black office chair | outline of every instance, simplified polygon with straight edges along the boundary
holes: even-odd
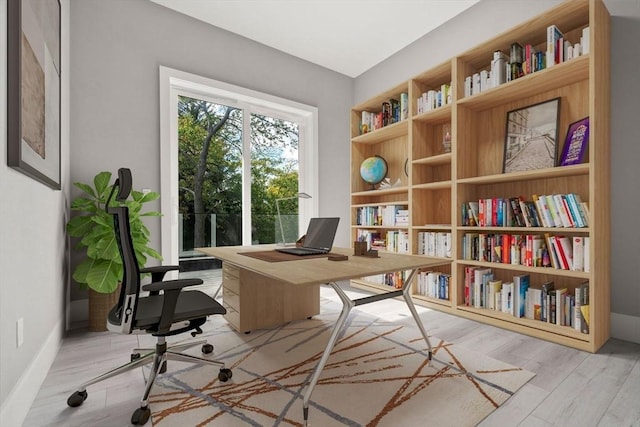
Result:
[[[204,324],[208,315],[221,315],[226,313],[225,308],[205,293],[196,290],[182,291],[185,287],[202,284],[202,280],[195,278],[163,281],[164,276],[168,271],[177,270],[178,266],[163,266],[140,269],[135,255],[130,230],[128,206],[109,206],[117,187],[116,201],[123,202],[128,198],[132,187],[131,170],[122,167],[106,204],[106,211],[113,215],[116,238],[123,264],[123,274],[121,290],[117,304],[111,309],[106,320],[108,330],[124,334],[143,331],[157,337],[156,349],[146,349],[147,353],[141,356],[145,349],[133,349],[130,362],[101,375],[81,385],[67,400],[67,404],[72,407],[80,406],[86,399],[88,386],[149,363],[153,362],[140,405],[132,415],[131,422],[135,425],[142,425],[148,421],[150,414],[147,400],[156,376],[166,370],[166,359],[185,362],[210,364],[219,367],[218,379],[224,383],[232,377],[232,372],[221,362],[182,353],[178,351],[201,344],[204,354],[213,352],[213,347],[204,340],[175,345],[168,348],[165,337],[191,331],[192,336],[203,333],[199,326]],[[141,287],[141,274],[150,273],[152,282]],[[141,289],[149,292],[148,296],[140,296]]]

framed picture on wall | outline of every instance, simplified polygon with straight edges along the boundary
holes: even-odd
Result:
[[[570,124],[568,129],[560,159],[560,166],[565,166],[579,164],[583,162],[589,139],[589,118],[587,117]]]
[[[59,0],[9,0],[7,4],[7,56],[8,60],[7,79],[7,160],[8,165],[54,189],[60,190],[60,163],[61,157],[60,134],[61,118],[60,114],[61,86],[61,8]]]
[[[508,173],[548,168],[556,166],[560,97],[507,112],[504,148],[503,173]]]

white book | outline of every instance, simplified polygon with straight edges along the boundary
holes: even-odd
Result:
[[[573,266],[572,270],[577,271],[584,271],[584,237],[580,236],[574,236],[572,240],[573,250],[572,249],[573,257]]]

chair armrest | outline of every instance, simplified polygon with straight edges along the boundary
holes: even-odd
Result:
[[[185,279],[179,279],[166,281],[154,282],[142,286],[142,290],[151,292],[156,291],[162,291],[179,290],[186,287],[203,284],[203,280],[196,278],[189,278]]]
[[[163,280],[165,274],[170,271],[175,271],[180,269],[179,265],[168,265],[164,266],[152,266],[139,269],[141,274],[152,274],[152,282],[158,282]]]
[[[174,320],[174,315],[179,295],[182,289],[186,287],[203,284],[203,280],[196,278],[189,278],[187,279],[179,279],[152,283],[141,286],[144,291],[150,291],[154,298],[160,298],[159,291],[163,291],[163,304],[157,329],[157,333],[161,334],[165,334],[170,331],[172,325]]]

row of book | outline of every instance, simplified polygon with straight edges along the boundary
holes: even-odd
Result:
[[[361,278],[366,281],[373,284],[385,286],[389,286],[397,289],[401,289],[406,279],[406,274],[403,270],[398,272],[396,272],[374,275],[368,276]]]
[[[448,104],[451,104],[452,100],[451,84],[442,84],[439,90],[433,89],[428,90],[420,95],[417,99],[417,113],[419,114],[430,111]]]
[[[496,198],[481,199],[463,203],[461,208],[462,220],[462,226],[478,226],[482,227],[497,226],[518,227],[583,228],[589,226],[588,204],[582,200],[578,194],[572,193],[565,194],[541,195],[532,195],[532,200],[526,201],[524,197]]]
[[[425,231],[423,232],[418,232],[417,237],[417,254],[429,256],[451,258],[451,232],[445,232]]]
[[[408,94],[404,92],[400,94],[399,100],[393,98],[383,102],[381,106],[381,110],[377,112],[362,111],[361,115],[360,132],[361,135],[381,128],[388,125],[408,119]]]
[[[524,235],[514,234],[465,233],[462,238],[462,259],[469,260],[536,267],[549,267],[558,269],[588,272],[590,260],[589,256],[590,246],[590,238],[586,236],[576,236],[552,235],[548,232],[543,235],[529,234]]]
[[[577,286],[572,290],[567,287],[561,287],[556,289],[552,281],[545,282],[538,286],[532,286],[529,274],[515,275],[511,281],[503,281],[494,277],[494,273],[488,268],[466,266],[465,271],[465,305],[477,308],[482,308],[504,312],[518,318],[525,318],[573,328],[584,333],[589,333],[589,283],[585,282]]]
[[[444,300],[449,300],[449,294],[451,275],[446,273],[431,271],[423,271],[418,273],[416,281],[416,287],[413,289],[415,294],[432,298]]]
[[[381,205],[379,206],[368,206],[356,208],[356,225],[373,226],[409,226],[409,211],[406,205]]]
[[[567,39],[556,25],[550,25],[547,29],[547,42],[539,49],[530,44],[522,45],[516,42],[511,44],[508,55],[500,51],[494,51],[490,69],[482,70],[465,77],[464,97],[474,95],[529,74],[536,72],[589,53],[589,27],[583,29],[579,42],[573,44]]]
[[[367,249],[380,250],[384,251],[402,253],[409,253],[409,236],[408,232],[399,230],[389,230],[385,232],[381,232],[378,230],[374,230],[358,229],[356,237],[357,241],[363,242],[367,242]]]

